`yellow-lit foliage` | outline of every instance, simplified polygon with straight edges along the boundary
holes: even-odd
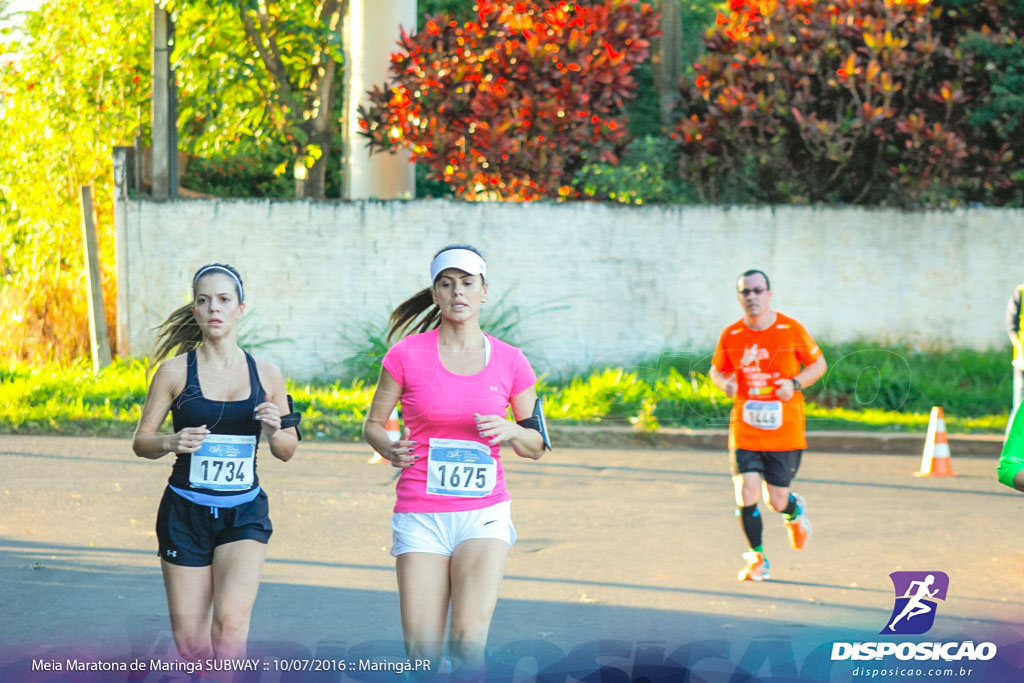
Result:
[[[115,247],[112,202],[112,146],[131,144],[144,114],[148,117],[150,18],[151,3],[140,0],[50,0],[38,11],[29,14],[20,39],[0,46],[0,202],[0,358],[37,362],[70,360],[88,350],[87,298],[81,231],[80,185],[93,184],[107,322],[112,338],[116,319]]]

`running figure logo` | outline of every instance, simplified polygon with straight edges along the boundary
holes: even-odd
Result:
[[[757,344],[754,344],[750,347],[745,348],[739,365],[747,366],[753,365],[756,370],[760,371],[760,361],[769,359],[770,355],[766,348],[759,348]]]
[[[942,571],[902,571],[890,573],[890,577],[893,583],[896,597],[892,613],[885,627],[880,633],[909,635],[926,633],[933,626],[937,605],[936,600],[946,600],[949,583],[949,576]]]

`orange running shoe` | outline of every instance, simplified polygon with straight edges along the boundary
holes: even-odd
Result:
[[[763,581],[770,578],[769,571],[769,563],[762,553],[754,551],[748,551],[743,554],[743,558],[747,562],[747,566],[739,571],[737,578],[738,581]]]
[[[806,515],[806,504],[804,498],[798,494],[793,494],[795,500],[797,505],[797,510],[793,519],[784,522],[786,527],[791,545],[795,549],[800,550],[805,546],[811,535],[811,524]]]

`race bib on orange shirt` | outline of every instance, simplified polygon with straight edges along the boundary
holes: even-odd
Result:
[[[777,430],[783,425],[782,401],[765,401],[747,400],[743,405],[742,419],[747,424],[760,430]]]

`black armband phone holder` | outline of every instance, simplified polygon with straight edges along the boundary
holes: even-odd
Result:
[[[546,426],[546,422],[541,399],[538,397],[535,402],[533,412],[531,416],[517,422],[518,425],[528,429],[533,429],[539,432],[542,437],[545,450],[551,450],[552,448]]]
[[[301,432],[298,427],[301,420],[302,414],[301,412],[294,412],[292,395],[288,394],[287,398],[289,413],[281,417],[281,428],[295,428],[298,441],[302,440]]]

